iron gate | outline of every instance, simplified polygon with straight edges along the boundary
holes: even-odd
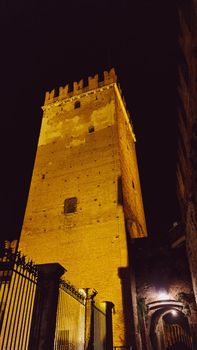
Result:
[[[85,299],[84,295],[66,281],[60,280],[59,294],[57,311],[56,322],[56,327],[54,343],[54,350],[69,350],[67,349],[83,350],[85,341],[84,337],[85,335]]]
[[[15,254],[9,249],[5,249],[0,258],[0,336],[0,350],[10,349],[11,350],[27,350],[28,346],[34,300],[36,291],[37,273],[36,267],[33,265],[32,261],[26,262],[24,256],[23,257],[19,251]]]

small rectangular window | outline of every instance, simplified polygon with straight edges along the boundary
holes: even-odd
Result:
[[[76,101],[74,105],[74,109],[80,108],[80,101]]]
[[[93,133],[95,130],[94,126],[92,126],[88,128],[88,132],[90,133]]]
[[[77,211],[77,199],[76,197],[73,197],[65,199],[64,204],[64,212],[65,214],[74,213]]]

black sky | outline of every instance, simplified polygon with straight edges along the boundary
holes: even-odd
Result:
[[[1,174],[2,194],[1,203],[2,225],[2,236],[9,238],[16,237],[20,233],[35,154],[42,114],[40,106],[43,104],[45,91],[88,76],[115,67],[133,122],[137,139],[137,148],[143,196],[149,234],[154,237],[165,235],[173,222],[178,220],[175,179],[177,127],[176,96],[176,74],[178,55],[177,34],[178,30],[176,10],[174,1],[143,0],[139,1],[125,0],[120,1],[102,0],[98,1],[80,0],[71,1],[31,0],[8,1],[4,0],[1,4],[0,20],[1,46],[0,64],[1,70],[1,152]]]

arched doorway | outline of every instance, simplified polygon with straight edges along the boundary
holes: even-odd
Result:
[[[173,350],[185,350],[192,349],[192,341],[191,336],[190,329],[187,317],[180,311],[173,309],[173,310],[166,313],[162,318],[164,329],[164,336],[166,349]]]
[[[151,344],[151,348],[154,350],[192,350],[192,339],[188,319],[182,311],[182,303],[177,302],[172,300],[156,302],[149,304],[149,332]]]

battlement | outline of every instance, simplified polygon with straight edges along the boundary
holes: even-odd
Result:
[[[74,82],[72,88],[68,84],[63,87],[60,87],[58,93],[54,88],[51,92],[47,91],[45,95],[45,100],[44,105],[50,104],[50,103],[75,96],[88,91],[93,90],[106,85],[117,82],[117,78],[114,67],[108,72],[109,71],[104,71],[103,75],[104,79],[100,81],[99,79],[99,75],[97,74],[93,77],[89,76],[88,79],[88,85],[84,87],[84,83],[83,79],[78,82]]]

